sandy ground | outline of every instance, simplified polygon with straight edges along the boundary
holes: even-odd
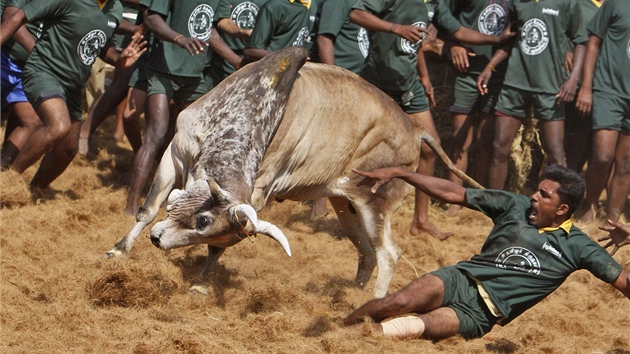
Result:
[[[25,187],[35,171],[29,169],[23,177],[8,173],[0,174],[0,189],[3,205],[0,211],[0,352],[5,353],[320,353],[486,353],[630,353],[630,302],[610,286],[582,270],[573,274],[560,289],[506,327],[497,326],[483,338],[467,341],[458,337],[436,342],[421,340],[402,341],[342,331],[338,324],[340,319],[371,298],[374,278],[363,291],[352,286],[357,260],[356,252],[350,242],[344,238],[333,214],[319,220],[310,219],[310,206],[297,202],[272,203],[259,215],[282,228],[292,244],[293,258],[288,258],[276,243],[265,237],[243,241],[226,251],[212,277],[209,295],[189,293],[188,289],[194,277],[201,271],[206,252],[203,245],[164,252],[151,245],[147,229],[142,233],[128,257],[106,259],[102,256],[132,227],[133,218],[122,214],[133,155],[127,144],[114,143],[109,123],[96,133],[98,157],[92,160],[78,158],[41,198],[32,200]],[[491,222],[479,213],[466,209],[453,219],[446,216],[443,205],[433,205],[430,218],[442,229],[456,234],[443,242],[426,235],[414,237],[408,233],[412,212],[412,198],[408,198],[392,220],[393,233],[404,251],[389,290],[394,292],[419,275],[468,258],[478,250],[491,227]],[[624,247],[614,256],[630,272],[630,247]],[[592,225],[586,228],[594,240],[605,234]],[[162,220],[166,213],[162,210],[157,219]]]

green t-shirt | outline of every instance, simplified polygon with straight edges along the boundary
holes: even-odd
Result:
[[[350,22],[349,17],[349,13],[356,0],[326,0],[323,5],[319,26],[318,34],[331,34],[334,38],[334,55],[335,65],[345,68],[356,73],[360,72],[364,65],[369,51],[369,40],[367,32],[364,28]]]
[[[292,3],[288,0],[269,0],[262,7],[258,15],[254,29],[249,42],[246,46],[248,48],[263,49],[272,52],[291,46],[301,46],[309,50],[312,45],[310,33],[313,29],[316,16],[316,1],[313,0],[309,9],[297,1]]]
[[[513,26],[517,33],[517,39],[511,51],[505,78],[504,85],[532,92],[551,94],[556,94],[561,86],[568,78],[564,65],[566,50],[565,40],[570,41],[573,45],[584,44],[588,39],[579,6],[573,6],[573,0],[543,0],[537,1],[525,0],[510,1],[510,17],[516,22]]]
[[[196,38],[208,42],[213,27],[221,13],[229,13],[229,4],[224,0],[189,0],[185,1],[165,0],[141,0],[141,4],[148,7],[150,12],[154,12],[165,17],[165,22],[172,30],[190,38]],[[150,70],[159,73],[184,77],[201,77],[204,66],[210,59],[211,50],[207,47],[205,54],[202,53],[192,56],[184,49],[175,43],[164,41],[154,38],[151,47],[151,54],[148,60]]]
[[[491,35],[500,36],[505,28],[508,20],[509,8],[509,0],[445,0],[446,5],[448,6],[455,17],[460,21],[462,26],[484,34]],[[497,48],[490,45],[463,45],[476,55],[468,57],[469,64],[468,73],[473,74],[480,74],[488,63]],[[497,68],[493,76],[502,77],[505,73],[507,65],[507,61],[503,61]]]
[[[367,60],[361,75],[373,84],[382,89],[398,91],[406,91],[418,80],[417,63],[417,52],[421,43],[412,43],[392,33],[378,31],[374,31],[369,34],[370,46]],[[440,0],[372,0],[359,0],[352,8],[369,12],[382,19],[397,24],[418,26],[426,29],[429,23],[434,23],[439,30],[449,34],[458,30],[462,26],[452,15],[444,3]]]
[[[98,7],[96,0],[33,0],[22,8],[29,22],[43,21],[42,33],[31,53],[24,67],[24,80],[31,75],[35,80],[38,72],[47,72],[57,78],[66,89],[75,90],[82,89],[91,73],[91,66],[103,48],[111,38],[122,18],[122,5],[117,1],[109,0],[102,10]]]
[[[588,25],[589,32],[601,38],[602,42],[598,56],[593,81],[594,90],[606,92],[630,100],[630,0],[606,0],[599,11]]]
[[[585,268],[598,278],[608,283],[613,282],[622,271],[622,267],[610,256],[606,250],[593,241],[576,226],[571,225],[569,234],[563,228],[540,233],[538,229],[527,222],[530,208],[530,198],[504,191],[490,190],[466,189],[466,200],[469,207],[482,212],[493,220],[494,226],[480,252],[468,261],[459,262],[456,267],[465,271],[478,280],[505,318],[500,324],[505,325],[529,308],[533,306],[559,287],[572,272]]]
[[[219,20],[226,17],[231,19],[240,29],[254,29],[256,22],[256,18],[262,6],[267,0],[227,0],[230,11],[225,17],[220,17]],[[235,71],[234,66],[215,53],[212,57],[211,70],[213,76],[217,81],[223,79]],[[221,31],[218,32],[224,41],[237,55],[242,56],[246,43],[241,39],[233,37]]]
[[[2,47],[2,51],[9,56],[12,61],[17,65],[23,68],[30,53],[23,47],[11,39],[8,39]],[[12,7],[21,8],[32,0],[8,0],[0,2],[0,19],[2,15],[5,7]],[[25,26],[30,34],[37,40],[38,35],[38,31],[40,27],[41,23],[27,23]]]

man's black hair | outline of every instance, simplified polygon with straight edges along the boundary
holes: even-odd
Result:
[[[560,202],[568,205],[569,209],[568,215],[571,216],[580,204],[584,196],[586,186],[583,178],[575,171],[560,165],[552,165],[545,168],[541,176],[541,180],[547,179],[559,183],[560,186],[557,192],[560,198]]]

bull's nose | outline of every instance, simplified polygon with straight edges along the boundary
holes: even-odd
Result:
[[[150,238],[153,245],[157,247],[160,247],[160,240],[159,236],[157,236],[153,234],[151,234]]]

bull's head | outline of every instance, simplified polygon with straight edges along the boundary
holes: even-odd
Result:
[[[206,244],[223,248],[231,246],[237,243],[247,236],[259,233],[269,236],[279,242],[287,254],[291,256],[288,240],[279,228],[268,222],[257,219],[256,211],[251,205],[239,202],[212,180],[198,180],[185,190],[173,190],[168,199],[168,216],[166,220],[156,223],[150,233],[151,241],[155,246],[165,250],[196,244]]]

